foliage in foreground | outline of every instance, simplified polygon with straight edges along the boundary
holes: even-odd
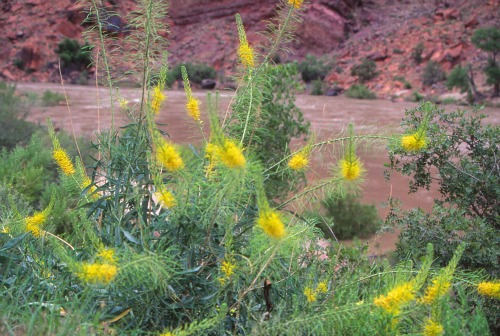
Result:
[[[168,108],[163,90],[168,72],[161,53],[163,46],[157,32],[163,30],[165,7],[161,1],[145,0],[130,22],[138,43],[137,62],[142,85],[142,101],[135,106],[116,96],[110,80],[111,106],[118,99],[121,111],[130,118],[130,123],[118,131],[113,127],[98,134],[93,165],[88,171],[80,158],[69,155],[48,120],[53,160],[57,165],[61,185],[50,193],[50,200],[40,209],[32,210],[8,195],[8,206],[3,211],[0,238],[2,333],[101,334],[223,335],[236,334],[274,335],[285,334],[344,335],[422,333],[433,336],[443,333],[484,335],[489,332],[477,293],[496,300],[500,285],[476,273],[461,273],[456,270],[465,246],[459,245],[447,266],[432,269],[433,249],[429,244],[423,263],[417,268],[410,262],[403,262],[394,267],[384,264],[372,264],[358,251],[334,243],[322,248],[316,245],[320,235],[314,224],[283,208],[325,187],[343,191],[359,184],[365,171],[356,147],[363,141],[398,141],[397,147],[409,151],[421,151],[425,122],[417,133],[405,136],[356,135],[351,125],[347,134],[316,144],[312,140],[292,153],[287,150],[273,163],[258,157],[265,132],[261,113],[272,95],[268,80],[283,70],[267,70],[268,62],[281,44],[291,39],[290,32],[302,9],[302,1],[282,1],[278,10],[277,23],[271,24],[267,35],[272,43],[266,56],[259,57],[247,40],[241,16],[235,16],[239,39],[239,87],[228,114],[218,114],[218,97],[209,95],[204,105],[193,96],[186,67],[181,69],[186,95],[186,114],[194,128],[199,127],[203,141],[184,148],[177,145],[155,121],[156,116]],[[302,172],[308,167],[311,156],[326,146],[340,154],[333,166],[331,176],[275,204],[268,197],[266,182],[289,171]],[[267,113],[293,111],[290,97],[277,94]],[[302,126],[298,113],[294,114],[280,140],[284,142]],[[53,223],[63,210],[70,226],[57,233]],[[97,7],[91,3],[88,17],[100,20]],[[108,48],[99,48],[99,60],[106,59]],[[97,29],[96,41],[104,45],[103,36]],[[204,134],[203,124],[208,119],[210,134]],[[279,182],[293,185],[295,176]]]

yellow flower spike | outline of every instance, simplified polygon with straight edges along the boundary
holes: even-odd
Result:
[[[221,265],[221,270],[224,274],[226,278],[230,278],[234,273],[234,269],[237,267],[235,265],[228,261],[223,261]]]
[[[96,256],[102,259],[105,263],[114,264],[116,263],[115,253],[114,249],[110,249],[103,247],[101,248],[100,248]]]
[[[186,67],[185,66],[181,66],[181,73],[183,80],[184,88],[186,95],[187,99],[186,108],[187,114],[195,121],[199,122],[200,120],[200,114],[199,101],[192,96],[192,91],[189,80]]]
[[[311,303],[315,302],[317,299],[317,295],[316,291],[315,291],[311,288],[310,287],[306,287],[303,292],[306,297],[308,302]]]
[[[154,87],[152,99],[151,104],[151,109],[154,115],[158,115],[163,101],[167,99],[164,93],[163,95],[162,88],[158,85]]]
[[[416,133],[402,137],[401,142],[401,146],[407,151],[411,152],[415,152],[420,150],[426,147],[427,141],[426,142],[425,132],[416,132]]]
[[[340,160],[340,168],[342,177],[346,180],[351,181],[358,179],[360,177],[362,170],[362,165],[359,159],[356,158],[352,160],[348,160],[344,159]]]
[[[236,14],[236,20],[240,45],[238,49],[238,55],[241,63],[246,67],[254,68],[255,64],[253,48],[249,46],[244,28],[240,14]]]
[[[446,275],[438,277],[432,281],[432,285],[428,286],[425,292],[425,294],[420,301],[426,304],[431,304],[439,299],[447,293],[451,286],[450,282],[446,280]]]
[[[478,293],[484,296],[490,297],[493,298],[500,299],[500,282],[496,281],[494,282],[482,282],[477,285],[477,289]]]
[[[68,176],[73,175],[75,172],[75,168],[73,164],[66,151],[60,148],[56,149],[54,149],[53,153],[53,157],[59,167],[64,174]]]
[[[257,220],[257,224],[261,227],[266,234],[272,237],[277,239],[282,238],[285,234],[285,226],[281,220],[279,215],[276,211],[272,210],[261,210],[259,216]]]
[[[45,222],[47,218],[45,214],[42,212],[37,212],[32,216],[28,217],[25,219],[26,231],[32,233],[34,237],[38,238],[41,237],[43,231],[41,227]]]
[[[428,319],[425,324],[424,326],[423,335],[426,336],[438,336],[443,334],[444,333],[444,329],[442,325],[436,322],[431,319]]]
[[[238,146],[231,140],[225,140],[223,146],[217,146],[217,158],[225,165],[230,168],[243,168],[246,164],[246,160],[243,154],[242,149]]]
[[[304,1],[305,0],[288,0],[288,4],[292,7],[293,7],[297,9],[299,9],[302,5]]]
[[[111,282],[116,276],[118,269],[115,265],[96,263],[85,263],[80,266],[77,275],[82,281],[93,284],[101,283],[102,284],[107,284]]]
[[[159,163],[169,171],[172,172],[176,171],[184,167],[183,161],[180,155],[177,151],[175,147],[171,144],[162,139],[161,139],[159,144],[157,145],[156,152],[156,158]]]
[[[309,159],[307,155],[301,151],[297,153],[292,156],[288,163],[288,167],[294,170],[295,170],[299,171],[304,169],[308,166],[309,162]]]
[[[158,199],[159,202],[164,206],[168,208],[170,208],[174,207],[177,203],[175,198],[170,191],[167,190],[165,186],[160,186],[155,194],[155,195]]]
[[[415,289],[413,284],[408,282],[397,286],[390,291],[387,295],[380,295],[374,299],[373,303],[377,306],[394,315],[397,315],[402,305],[411,301],[415,298]]]
[[[327,293],[328,289],[328,287],[326,281],[324,281],[320,282],[317,286],[316,291],[319,293]]]

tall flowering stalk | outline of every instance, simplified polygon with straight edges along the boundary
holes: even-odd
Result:
[[[426,136],[429,119],[429,113],[427,112],[417,130],[413,133],[405,135],[401,138],[401,147],[408,152],[417,152],[423,149],[427,146],[428,140]]]
[[[174,172],[184,167],[184,163],[179,153],[174,145],[166,141],[161,137],[158,136],[156,142],[156,159],[159,164],[170,172]]]
[[[241,17],[238,13],[236,16],[236,20],[240,45],[238,49],[238,54],[240,61],[245,67],[252,68],[255,66],[254,52],[252,47],[251,47],[248,42]]]
[[[200,114],[199,101],[193,97],[191,88],[186,68],[185,66],[181,66],[181,72],[182,76],[187,100],[186,107],[187,114],[196,122],[200,122]]]
[[[154,115],[159,115],[160,107],[161,109],[161,104],[166,100],[166,96],[163,92],[164,85],[160,82],[159,84],[154,87],[152,96],[151,105],[151,110]]]
[[[309,144],[297,152],[292,156],[288,162],[288,167],[293,170],[300,171],[305,170],[309,164],[311,151],[312,151],[312,146]]]
[[[340,174],[343,179],[347,181],[353,181],[359,179],[364,171],[362,163],[356,155],[356,149],[353,132],[353,124],[349,124],[349,130],[350,136],[347,143],[344,156],[339,162],[339,168]]]
[[[54,205],[54,199],[56,198],[52,197],[51,201],[47,207],[42,211],[36,212],[31,216],[24,218],[25,230],[26,232],[30,232],[34,237],[39,238],[43,235],[44,230],[42,228],[46,222],[51,211]]]
[[[292,7],[296,9],[297,9],[301,8],[304,2],[304,0],[288,0],[288,4]]]
[[[55,134],[55,131],[52,122],[47,118],[47,123],[49,135],[53,144],[53,158],[63,174],[67,176],[71,176],[75,174],[76,170],[74,165],[68,154],[65,150],[61,148],[60,144]]]

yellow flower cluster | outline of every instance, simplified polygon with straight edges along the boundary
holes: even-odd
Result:
[[[311,303],[315,302],[317,299],[317,292],[311,288],[310,287],[306,287],[304,290],[304,294],[306,297],[308,302]]]
[[[114,249],[102,248],[101,248],[97,254],[98,257],[102,259],[105,263],[111,264],[115,264],[116,262]]]
[[[26,231],[30,232],[34,235],[33,236],[38,238],[41,237],[43,231],[41,227],[45,222],[47,218],[46,217],[45,213],[41,212],[36,212],[34,215],[25,219]]]
[[[288,0],[289,5],[297,9],[299,9],[302,5],[304,1],[305,0]]]
[[[175,198],[170,191],[169,191],[165,188],[167,187],[161,186],[155,194],[155,195],[158,199],[159,202],[164,206],[168,208],[170,208],[174,207],[177,203]]]
[[[426,336],[438,336],[443,334],[444,333],[444,329],[442,325],[436,322],[431,319],[429,319],[428,321],[427,319],[425,326],[424,325],[423,335]]]
[[[423,149],[426,145],[426,142],[425,133],[420,132],[416,132],[416,133],[402,137],[401,141],[401,145],[404,149],[408,151],[413,152]]]
[[[306,168],[309,163],[309,159],[307,155],[305,153],[299,152],[292,156],[288,163],[288,167],[294,170],[298,171]]]
[[[158,115],[161,107],[162,102],[166,99],[166,97],[159,86],[155,86],[153,93],[153,95],[151,105],[151,109],[154,114],[154,115]]]
[[[264,210],[261,211],[257,220],[257,224],[261,227],[266,234],[274,238],[282,238],[285,234],[285,227],[278,213],[272,210]]]
[[[482,282],[477,285],[477,290],[479,294],[490,297],[500,299],[500,282]]]
[[[249,67],[254,67],[255,64],[254,59],[253,49],[249,46],[248,42],[244,41],[246,42],[240,44],[238,51],[238,54],[241,62],[244,66]]]
[[[172,144],[166,142],[166,141],[162,140],[160,144],[158,144],[156,151],[156,158],[159,163],[169,171],[173,172],[178,170],[184,167],[183,161],[180,155]]]
[[[79,271],[77,274],[80,279],[88,283],[98,284],[96,283],[106,284],[110,283],[115,277],[117,273],[118,269],[115,265],[110,264],[106,263],[86,263],[81,266]]]
[[[246,164],[246,160],[243,154],[242,149],[238,146],[231,140],[225,140],[223,146],[217,146],[216,155],[219,160],[225,165],[230,168],[243,168]]]
[[[186,105],[187,114],[194,120],[196,121],[200,121],[200,114],[199,101],[192,97],[192,96],[190,97],[189,97],[187,102]]]
[[[350,181],[355,180],[360,177],[362,169],[362,165],[359,159],[355,159],[349,160],[343,159],[341,160],[340,161],[340,168],[342,177],[346,180]]]
[[[404,304],[409,302],[413,300],[415,296],[415,289],[412,283],[404,283],[394,288],[386,295],[380,295],[374,299],[374,305],[384,309],[386,311],[391,314],[396,315],[399,313],[400,307]]]
[[[223,277],[219,277],[218,279],[222,286],[223,285],[224,285],[227,279],[228,280],[234,274],[234,270],[236,267],[237,266],[228,261],[223,261],[221,265],[221,270],[224,275]]]
[[[432,281],[432,285],[429,286],[426,290],[425,294],[420,301],[426,304],[431,304],[446,294],[451,286],[450,282],[446,281],[442,276],[441,276],[433,280]]]
[[[60,168],[63,173],[68,176],[72,175],[75,173],[75,169],[73,164],[66,151],[62,149],[58,148],[60,149],[54,149],[53,153],[53,157],[57,164]]]

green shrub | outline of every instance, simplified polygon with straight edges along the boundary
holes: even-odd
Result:
[[[366,85],[360,84],[353,84],[345,93],[346,96],[350,98],[365,99],[376,99],[376,95],[365,86]]]
[[[364,59],[361,64],[355,65],[351,70],[351,75],[356,76],[357,76],[360,82],[363,83],[367,82],[375,78],[378,74],[377,70],[376,69],[376,63],[372,60]]]
[[[55,52],[61,60],[61,66],[64,73],[68,73],[72,71],[80,71],[84,70],[92,63],[91,56],[90,52],[91,48],[88,44],[81,46],[77,40],[65,38],[64,40],[59,43],[57,48]]]
[[[23,120],[28,111],[25,103],[20,96],[16,95],[16,89],[15,85],[11,85],[0,81],[0,150],[3,148],[10,149],[14,148],[17,144],[24,144],[28,142],[31,136],[37,127],[33,124]]]
[[[327,61],[324,57],[320,58],[315,57],[314,55],[308,54],[303,61],[299,63],[298,68],[301,74],[302,78],[304,82],[308,83],[312,81],[317,80],[323,81],[327,74],[331,70],[332,66],[331,62]]]
[[[190,80],[191,81],[197,84],[201,84],[202,79],[216,79],[217,74],[214,68],[203,63],[195,63],[188,62],[176,64],[168,73],[166,80],[166,85],[170,87],[174,84],[175,81],[182,81],[181,68],[183,66],[185,66]]]
[[[380,228],[381,220],[374,205],[368,205],[360,203],[360,196],[349,192],[345,197],[334,194],[328,195],[321,203],[326,215],[322,218],[323,224],[319,227],[330,226],[337,239],[345,240],[355,238],[365,238],[371,236]]]
[[[323,95],[324,93],[323,86],[323,82],[320,80],[315,80],[312,82],[311,95],[317,95],[315,96]]]
[[[60,104],[61,102],[65,101],[65,97],[62,93],[54,92],[49,90],[45,90],[42,96],[42,105],[47,107],[50,106],[56,106]]]
[[[426,65],[426,66],[423,73],[423,84],[427,86],[431,86],[432,85],[443,81],[446,80],[446,75],[442,69],[439,63],[433,61],[429,61]]]
[[[456,87],[460,89],[462,93],[464,92],[468,92],[469,90],[469,82],[468,78],[467,69],[459,65],[452,70],[448,76],[447,80],[446,81],[446,87],[450,90]]]
[[[494,27],[489,28],[485,28],[479,29],[475,31],[472,37],[472,43],[477,47],[483,50],[491,53],[485,71],[487,78],[487,83],[494,86],[493,96],[500,96],[500,67],[497,60],[496,56],[500,53],[500,29]]]
[[[423,60],[422,58],[422,54],[424,50],[424,44],[421,42],[417,44],[413,50],[411,56],[414,61],[416,64],[420,64]]]

